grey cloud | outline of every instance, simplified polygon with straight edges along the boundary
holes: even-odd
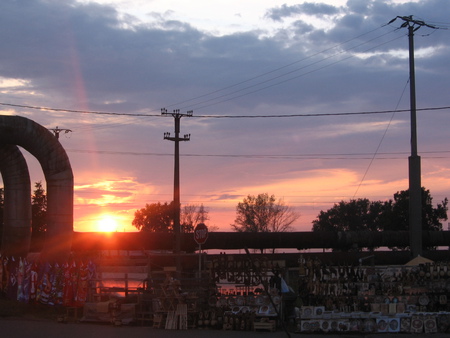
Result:
[[[305,22],[297,21],[287,30],[272,37],[261,38],[257,31],[218,37],[194,29],[187,23],[169,20],[170,16],[162,14],[154,25],[139,24],[130,29],[124,29],[117,12],[108,6],[91,5],[81,6],[74,3],[30,1],[24,10],[15,3],[6,1],[0,5],[0,28],[6,32],[1,39],[5,52],[0,55],[0,75],[30,79],[36,88],[61,100],[60,105],[65,99],[69,107],[79,108],[85,99],[86,106],[94,110],[130,112],[163,107],[176,104],[173,108],[194,109],[196,114],[271,114],[357,111],[375,109],[389,109],[396,105],[408,75],[406,60],[380,53],[365,59],[354,58],[350,53],[366,51],[381,52],[391,49],[407,48],[406,32],[399,31],[380,37],[396,27],[385,27],[367,35],[362,34],[381,26],[397,15],[416,10],[421,13],[429,14],[428,3],[389,5],[380,1],[372,1],[357,14],[364,2],[348,2],[347,7],[335,8],[331,6],[307,4],[292,7],[282,6],[279,12],[272,11],[273,16],[281,18],[300,12],[312,15],[329,15],[339,13],[343,15],[334,19],[335,26],[329,30],[317,29]],[[274,140],[261,138],[260,131],[270,128],[277,142],[282,143],[286,134],[296,133],[300,125],[308,131],[324,124],[324,119],[299,120],[245,122],[232,120],[204,120],[196,125],[186,122],[186,131],[196,135],[207,135],[204,126],[209,125],[221,137],[215,140],[214,133],[210,133],[212,141],[200,145],[213,153],[222,148],[223,140],[229,140],[234,148],[246,152],[256,148],[269,149]],[[444,87],[449,83],[447,49],[442,49],[441,54],[430,59],[418,60],[417,65],[428,72],[439,69],[439,73],[429,74],[423,106],[430,106],[442,96],[433,85],[441,80]],[[418,39],[417,47],[430,46],[436,43],[446,44],[445,36],[440,33]],[[341,54],[339,52],[367,42],[376,37],[380,38],[358,48]],[[431,5],[448,8],[448,2],[433,0]],[[328,140],[308,145],[312,148],[326,147]],[[284,152],[295,151],[295,143],[284,146]],[[155,142],[161,142],[158,128],[154,128]],[[386,42],[395,37],[399,38],[395,44]],[[343,147],[335,143],[327,146],[333,148]],[[134,24],[133,18],[127,18],[127,23]],[[351,44],[339,45],[351,39]],[[326,52],[332,46],[340,47]],[[166,143],[164,149],[172,149]],[[79,94],[83,88],[85,96]],[[46,100],[46,105],[54,104]]]
[[[42,89],[63,93],[69,98],[77,94],[78,86],[84,86],[87,102],[97,109],[102,109],[102,102],[120,99],[122,103],[105,107],[109,109],[128,110],[142,109],[154,103],[153,108],[190,99],[201,93],[206,93],[235,84],[291,62],[306,59],[301,63],[242,84],[201,100],[189,101],[199,107],[223,101],[230,106],[253,107],[255,102],[280,103],[289,101],[294,104],[320,96],[321,81],[327,81],[327,88],[333,88],[333,97],[337,99],[353,88],[362,90],[361,84],[354,80],[344,87],[338,75],[346,66],[342,65],[330,66],[337,58],[311,66],[330,54],[320,54],[314,58],[308,58],[312,53],[320,51],[380,26],[393,16],[396,8],[373,0],[365,7],[373,9],[372,16],[368,18],[351,10],[336,21],[335,27],[328,31],[316,29],[304,22],[298,21],[293,23],[291,32],[281,33],[272,38],[260,38],[257,31],[220,37],[210,36],[194,29],[187,23],[165,20],[163,14],[156,25],[137,25],[132,29],[123,29],[117,13],[108,6],[90,5],[83,6],[54,2],[29,2],[30,8],[22,12],[7,2],[3,11],[3,20],[13,15],[20,19],[15,22],[2,20],[5,30],[10,27],[4,42],[6,53],[1,56],[1,75],[28,78]],[[384,64],[387,69],[396,67],[399,60],[387,60],[385,56],[375,56],[365,61],[353,59],[348,66],[363,83],[370,74],[371,65]],[[346,9],[337,9],[331,6],[307,3],[302,5],[282,8],[286,13],[302,12],[310,14],[332,14]],[[354,50],[360,52],[379,44],[377,51],[391,49],[393,44],[382,45],[388,40],[388,36]],[[370,40],[374,35],[362,35],[345,49]],[[362,2],[349,2],[347,6],[357,10]],[[379,18],[387,8],[383,21],[376,22],[372,17]],[[17,39],[24,43],[12,43]],[[282,75],[291,72],[289,76]]]
[[[223,194],[221,195],[216,197],[215,199],[218,200],[223,200],[236,199],[241,197],[240,195],[232,194]]]
[[[295,16],[299,14],[303,14],[315,16],[320,17],[332,15],[335,15],[339,13],[339,8],[334,6],[320,3],[315,3],[305,2],[307,3],[297,5],[289,6],[285,4],[279,7],[273,8],[266,12],[265,16],[275,21],[281,21],[285,18]]]

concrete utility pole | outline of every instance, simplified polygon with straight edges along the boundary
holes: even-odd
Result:
[[[409,47],[409,61],[410,83],[410,104],[411,126],[411,155],[409,158],[409,211],[410,247],[412,258],[422,254],[422,224],[421,167],[421,160],[419,155],[418,157],[417,142],[416,104],[415,73],[414,46],[414,32],[423,26],[436,29],[436,27],[429,25],[422,21],[413,19],[412,16],[397,16],[388,23],[393,23],[396,19],[400,19],[404,21],[400,28],[408,27]]]
[[[181,271],[180,251],[181,247],[181,238],[180,215],[180,190],[179,167],[179,141],[190,141],[190,134],[185,134],[183,138],[179,136],[180,132],[180,122],[181,118],[185,116],[190,117],[193,115],[193,111],[189,111],[185,114],[180,113],[179,109],[175,110],[174,109],[172,113],[168,113],[166,109],[162,107],[161,112],[162,115],[170,115],[174,118],[175,124],[175,136],[171,137],[169,132],[164,133],[164,139],[167,140],[173,141],[175,145],[174,158],[174,195],[173,199],[174,203],[174,231],[175,239],[174,252],[177,256],[176,255],[177,268],[177,272],[180,273]]]
[[[57,140],[58,138],[59,140],[59,135],[62,131],[63,132],[66,134],[70,132],[72,132],[72,130],[68,129],[62,129],[58,128],[58,126],[55,127],[57,128],[50,128],[49,130],[53,132]]]

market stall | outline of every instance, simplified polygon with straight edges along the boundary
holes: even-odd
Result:
[[[450,306],[447,301],[450,291],[450,265],[446,262],[434,262],[422,258],[418,258],[402,266],[326,266],[317,260],[300,261],[299,295],[302,299],[303,305],[297,309],[297,329],[301,332],[343,332],[347,331],[368,332],[448,332],[450,317]]]

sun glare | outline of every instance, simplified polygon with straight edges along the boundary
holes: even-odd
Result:
[[[117,230],[117,225],[118,227],[117,221],[112,217],[108,215],[107,216],[103,216],[98,222],[98,231],[103,232],[113,232]]]

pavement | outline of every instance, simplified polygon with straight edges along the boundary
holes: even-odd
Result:
[[[309,338],[353,338],[357,337],[372,338],[429,338],[430,335],[422,334],[389,333],[369,334],[347,334],[343,333],[339,334],[303,334],[292,332],[287,333],[283,330],[279,330],[275,332],[263,331],[232,331],[203,329],[179,330],[174,330],[154,329],[150,327],[142,326],[114,326],[109,324],[79,323],[72,322],[66,323],[59,323],[55,321],[47,320],[35,320],[7,318],[0,318],[0,337],[11,338],[20,338],[24,337],[31,338],[51,338],[55,337],[62,338],[145,338],[153,337],[160,338],[238,338],[282,338],[306,336]],[[436,333],[431,335],[434,338],[450,338],[450,334]]]

